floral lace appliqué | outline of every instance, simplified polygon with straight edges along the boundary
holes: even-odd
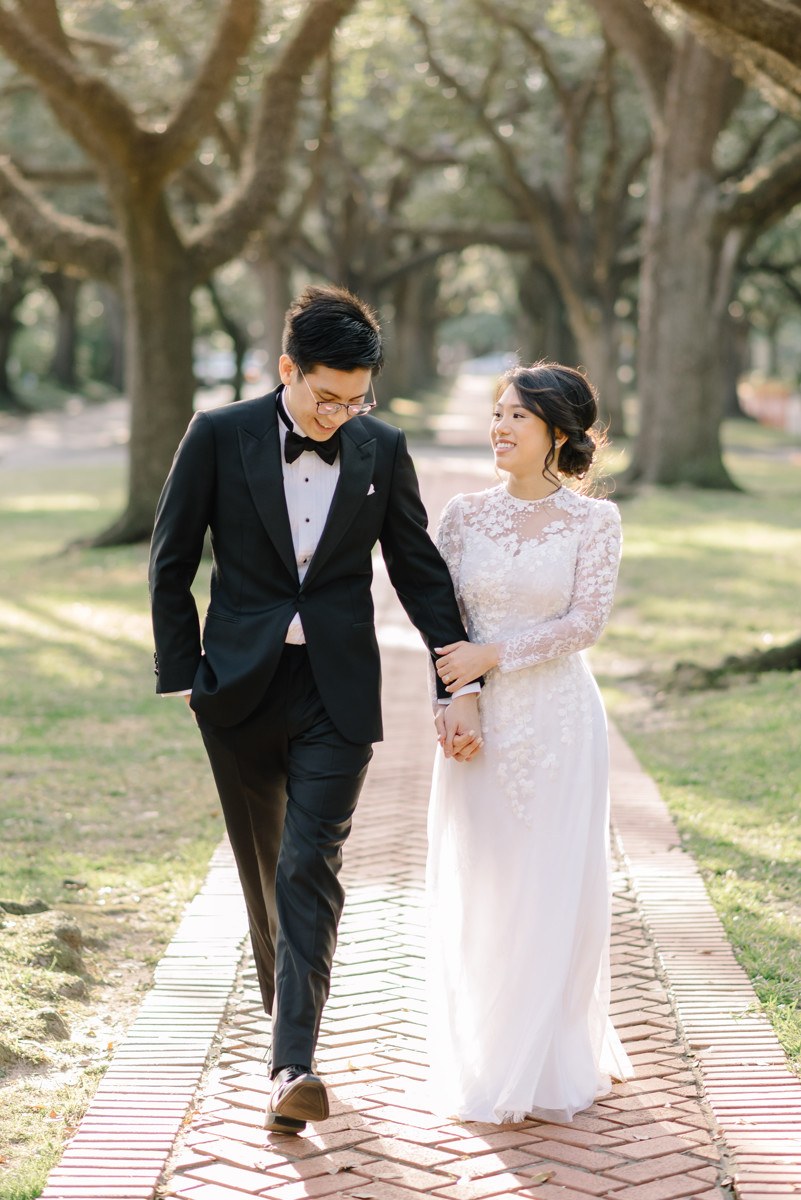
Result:
[[[500,791],[518,818],[528,824],[537,803],[541,782],[554,780],[566,755],[592,735],[591,701],[594,684],[579,652],[597,641],[612,608],[620,555],[621,537],[619,512],[614,504],[581,496],[564,487],[540,501],[523,501],[511,496],[503,485],[475,495],[454,497],[443,513],[436,542],[450,570],[460,607],[472,641],[499,646],[499,667],[488,674],[480,701],[486,754],[494,763]]]

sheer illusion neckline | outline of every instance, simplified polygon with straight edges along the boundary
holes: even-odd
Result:
[[[517,497],[510,493],[505,484],[499,484],[499,490],[512,504],[527,507],[534,507],[543,505],[557,497],[561,497],[565,490],[564,486],[561,485],[551,493],[543,497],[535,499],[526,499]]]

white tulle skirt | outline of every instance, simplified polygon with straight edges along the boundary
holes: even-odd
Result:
[[[570,687],[581,719],[570,724],[554,705],[554,671],[539,667],[489,679],[481,700],[485,749],[471,764],[458,764],[438,752],[431,793],[427,878],[430,1101],[433,1112],[466,1120],[496,1123],[518,1121],[530,1116],[564,1123],[610,1089],[610,1078],[627,1079],[634,1073],[608,1015],[610,906],[608,858],[608,744],[603,703],[588,668],[574,655]],[[516,742],[510,726],[525,704],[526,718]],[[571,727],[579,736],[559,736]],[[549,749],[549,730],[557,750]]]

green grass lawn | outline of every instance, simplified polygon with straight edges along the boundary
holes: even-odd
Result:
[[[61,552],[67,542],[100,529],[122,504],[121,471],[108,468],[5,471],[0,476],[0,521],[4,546],[0,606],[0,652],[3,664],[2,719],[0,726],[0,899],[24,900],[37,897],[76,920],[84,936],[85,996],[73,995],[75,979],[30,960],[29,917],[5,917],[0,935],[0,1069],[5,1068],[0,1109],[0,1197],[7,1200],[36,1196],[71,1124],[81,1113],[186,903],[202,882],[210,853],[223,833],[216,798],[197,729],[183,700],[155,697],[144,547]],[[43,1035],[37,1012],[53,1007],[69,1025],[71,1040],[57,1042]],[[70,879],[87,887],[63,886]]]
[[[695,854],[717,910],[796,1071],[801,1067],[801,678],[796,671],[735,680],[728,689],[678,694],[668,686],[672,664],[681,659],[713,667],[724,657],[790,641],[801,633],[801,441],[743,421],[726,426],[727,465],[744,492],[654,491],[622,502],[625,547],[618,597],[610,626],[593,660],[611,713],[647,770],[654,775],[678,823],[684,843]]]

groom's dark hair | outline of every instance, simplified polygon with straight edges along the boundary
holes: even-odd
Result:
[[[383,365],[381,334],[377,316],[369,306],[343,287],[310,285],[292,302],[286,314],[281,348],[303,372],[308,372],[318,365],[344,371],[369,369],[375,377]]]

